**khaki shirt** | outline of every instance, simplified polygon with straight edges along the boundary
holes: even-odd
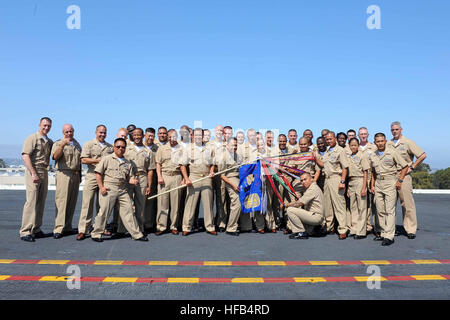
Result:
[[[99,164],[95,167],[95,172],[103,175],[104,185],[117,185],[121,187],[125,187],[128,183],[131,177],[135,176],[136,168],[133,163],[129,160],[125,158],[121,162],[115,154],[111,154],[102,158]]]
[[[375,144],[368,142],[364,149],[360,144],[359,149],[359,150],[365,153],[369,157],[370,154],[375,152],[376,150],[377,152],[377,148]]]
[[[205,176],[209,174],[211,165],[213,165],[213,152],[210,146],[198,146],[195,144],[191,144],[185,151],[183,155],[183,164],[189,165],[189,173],[195,175]]]
[[[344,150],[347,155],[348,156],[352,155],[352,152],[349,146],[349,144],[346,144],[344,148]]]
[[[291,145],[288,140],[288,142],[286,144],[286,149],[287,149],[289,154],[294,153],[300,152],[299,151],[300,149],[298,145],[299,144]]]
[[[414,155],[417,158],[421,156],[424,152],[425,151],[416,144],[416,143],[411,140],[406,138],[407,137],[402,136],[397,142],[395,145],[393,139],[387,142],[386,147],[391,147],[395,148],[406,162],[409,167],[413,164]],[[398,165],[397,166],[397,170],[399,171],[403,168]]]
[[[308,173],[314,178],[315,172],[319,170],[320,170],[320,168],[316,163],[315,161],[309,160],[290,160],[287,165],[289,166]],[[302,153],[302,157],[304,153],[305,156],[313,156],[313,152],[307,152]],[[294,155],[291,157],[297,157],[301,155],[299,155]]]
[[[126,152],[123,156],[132,162],[136,168],[138,173],[143,174],[141,173],[146,173],[151,170],[156,169],[155,157],[153,153],[150,148],[146,146],[142,146],[138,149],[136,145],[133,143],[127,146]]]
[[[30,156],[31,162],[34,167],[36,171],[42,171],[47,169],[49,163],[53,141],[50,139],[48,137],[46,142],[40,133],[41,132],[37,132],[27,137],[23,145],[22,154],[27,154]]]
[[[323,196],[323,192],[322,191],[315,182],[313,182],[298,201],[304,204],[304,209],[310,212],[321,214],[324,218]]]
[[[370,164],[369,159],[365,153],[361,151],[359,151],[354,155],[350,155],[348,156],[349,168],[348,177],[364,177],[364,171],[369,170],[370,172]]]
[[[163,173],[170,174],[181,173],[180,167],[182,163],[183,157],[183,148],[178,144],[172,148],[169,142],[159,147],[156,153],[156,163],[159,163],[161,166],[161,172]]]
[[[324,167],[324,172],[326,177],[329,177],[333,175],[341,175],[344,168],[348,168],[348,161],[347,156],[343,148],[336,144],[331,152],[329,146],[323,157]]]
[[[408,164],[396,150],[396,149],[387,146],[382,156],[378,150],[370,156],[370,162],[373,169],[377,175],[382,176],[395,176],[397,172],[397,166],[400,166],[402,168],[406,167]]]
[[[63,149],[63,154],[55,163],[55,168],[60,171],[68,170],[75,171],[81,171],[81,158],[80,160],[82,149],[79,143],[73,138],[73,145],[71,144],[65,145]],[[52,157],[62,143],[62,140],[57,140],[53,145],[51,153]]]
[[[245,163],[251,162],[256,160],[258,156],[258,150],[256,146],[256,143],[253,147],[247,140],[240,148],[238,148],[237,152],[242,158]]]
[[[164,144],[162,143],[157,139],[154,140],[154,146],[155,144],[158,148],[168,144],[170,144],[168,140]]]
[[[228,149],[224,149],[221,153],[217,154],[215,158],[214,159],[215,164],[218,166],[218,171],[220,171],[225,170],[230,168],[244,163],[242,155],[238,154],[237,152],[233,154],[228,151]],[[227,177],[235,177],[239,178],[239,167],[237,167],[232,170],[226,172],[223,174]]]
[[[113,146],[105,141],[103,147],[97,139],[92,139],[94,140],[89,141],[84,144],[82,149],[81,158],[86,158],[99,159],[105,156],[109,155],[113,153]],[[88,173],[94,173],[95,167],[96,169],[96,164],[89,164],[88,167]]]

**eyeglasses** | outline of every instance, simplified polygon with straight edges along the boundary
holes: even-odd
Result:
[[[115,146],[116,149],[126,149],[126,147],[124,146]]]

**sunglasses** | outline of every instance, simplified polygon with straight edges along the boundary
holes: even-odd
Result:
[[[126,147],[124,146],[115,146],[116,149],[126,149]]]

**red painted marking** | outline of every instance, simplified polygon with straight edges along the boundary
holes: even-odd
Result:
[[[360,261],[337,261],[339,265],[361,265],[364,264]]]
[[[442,260],[436,260],[444,264],[449,264],[450,263],[450,259],[446,259]]]
[[[204,262],[202,261],[178,261],[178,265],[185,265],[183,266],[196,265],[203,266],[204,264]]]
[[[168,278],[138,278],[136,281],[136,283],[160,283],[167,282],[168,280]]]
[[[312,264],[308,261],[285,261],[285,263],[287,266],[290,265],[310,265]]]
[[[232,279],[230,278],[200,278],[199,281],[199,283],[231,283],[232,281]]]
[[[41,262],[41,259],[27,260],[23,260],[19,259],[14,261],[11,263],[18,264],[37,264],[40,260]]]
[[[107,277],[82,277],[81,276],[80,281],[91,282],[101,282]]]
[[[125,261],[121,264],[124,265],[149,265],[149,261]]]
[[[43,277],[44,276],[11,276],[6,280],[16,280],[33,281],[37,281]]]
[[[357,280],[353,277],[323,277],[326,281],[327,282],[353,282]]]
[[[254,265],[258,265],[257,261],[232,261],[232,265],[235,266],[245,266]]]
[[[450,275],[440,275],[443,277],[447,279],[448,280],[450,280]]]
[[[296,281],[292,278],[263,278],[265,284],[266,283],[289,283],[294,282]]]
[[[74,265],[78,264],[83,265],[90,265],[94,264],[95,261],[87,260],[71,260],[66,264],[70,264]]]
[[[385,276],[384,278],[388,279],[386,280],[395,281],[405,281],[416,280],[416,279],[410,276]]]
[[[388,261],[392,264],[416,264],[410,260],[390,260]]]

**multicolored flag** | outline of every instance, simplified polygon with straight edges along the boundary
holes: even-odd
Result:
[[[239,168],[239,175],[240,179],[239,188],[239,196],[241,204],[241,212],[246,213],[261,211],[263,199],[262,198],[262,190],[261,171],[261,167],[260,160],[250,164],[244,165]]]

